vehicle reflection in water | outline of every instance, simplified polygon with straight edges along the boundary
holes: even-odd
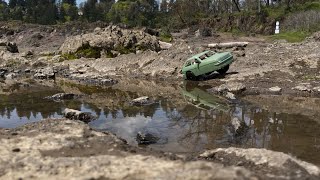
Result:
[[[320,165],[320,140],[319,121],[312,116],[306,116],[298,114],[275,113],[241,101],[231,102],[225,98],[212,95],[198,87],[178,87],[176,92],[169,92],[173,95],[169,98],[161,96],[153,96],[157,103],[146,106],[132,106],[124,101],[139,97],[136,93],[114,89],[107,89],[105,93],[99,89],[88,96],[88,99],[57,102],[43,100],[44,96],[49,96],[62,90],[32,92],[9,95],[1,95],[0,104],[0,126],[8,128],[14,127],[49,117],[61,117],[64,107],[90,112],[98,117],[96,121],[91,122],[90,126],[98,130],[108,130],[127,140],[129,144],[137,145],[136,136],[138,132],[149,133],[159,138],[158,142],[148,146],[152,148],[163,151],[182,153],[196,152],[221,147],[248,147],[265,148],[292,154],[302,159]],[[95,104],[99,99],[99,103],[111,100],[118,103],[113,106],[109,104]],[[93,100],[90,104],[87,100]]]
[[[161,139],[158,143],[148,146],[156,149],[166,151],[184,153],[201,151],[207,149],[222,147],[242,147],[247,148],[251,147],[272,149],[272,150],[285,152],[315,163],[320,163],[320,156],[317,152],[319,149],[319,142],[320,134],[318,130],[320,125],[309,117],[294,114],[274,113],[264,109],[242,102],[234,104],[223,98],[214,96],[199,88],[195,88],[189,89],[183,88],[181,94],[183,103],[176,103],[177,100],[160,98],[159,103],[148,107],[132,107],[125,109],[118,109],[115,116],[112,117],[112,113],[106,113],[105,117],[99,119],[91,124],[95,128],[103,130],[108,130],[127,140],[131,144],[137,144],[135,138],[137,132],[142,131],[151,133]],[[127,111],[131,112],[129,117]]]

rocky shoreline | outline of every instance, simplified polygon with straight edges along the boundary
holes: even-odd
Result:
[[[320,176],[320,169],[316,166],[299,160],[283,153],[274,152],[262,149],[238,149],[234,148],[218,149],[211,151],[207,151],[197,157],[191,158],[184,157],[183,155],[176,155],[168,153],[157,152],[143,148],[128,146],[126,142],[107,132],[98,132],[93,130],[87,125],[79,121],[75,121],[64,119],[49,119],[39,122],[30,124],[14,129],[0,129],[0,140],[2,145],[0,148],[1,161],[0,162],[1,179],[41,179],[45,178],[54,179],[105,179],[109,178],[114,179],[156,179],[160,178],[167,179],[318,179]]]

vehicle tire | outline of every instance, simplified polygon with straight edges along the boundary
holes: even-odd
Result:
[[[219,74],[223,75],[224,74],[229,70],[229,65],[226,66],[221,69],[217,70]]]
[[[198,79],[197,76],[195,76],[192,72],[188,71],[187,73],[186,71],[186,76],[187,80],[197,81],[196,80]]]

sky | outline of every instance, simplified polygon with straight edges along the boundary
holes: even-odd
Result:
[[[86,1],[84,0],[77,0],[77,4],[79,5],[80,3]]]
[[[76,0],[78,5],[82,2],[87,1],[85,0]],[[6,0],[7,3],[9,0]]]

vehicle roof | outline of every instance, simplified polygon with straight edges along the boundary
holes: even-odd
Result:
[[[192,56],[193,57],[188,58],[188,60],[192,59],[197,58],[207,53],[207,52],[211,52],[208,50],[203,52],[202,52]]]
[[[187,59],[187,61],[197,58],[198,58],[203,55],[207,53],[208,52],[213,52],[209,50],[196,54],[191,57]],[[223,52],[221,53],[215,53],[213,56],[213,57],[218,58],[225,55],[226,54],[230,52]]]

